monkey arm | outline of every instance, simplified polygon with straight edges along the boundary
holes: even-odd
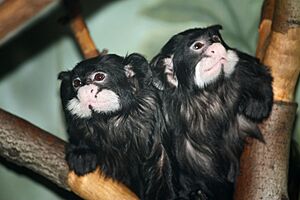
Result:
[[[270,73],[267,67],[259,63],[257,59],[249,56],[247,54],[239,53],[240,60],[236,67],[236,77],[241,86],[241,100],[239,104],[239,112],[251,120],[256,122],[260,122],[268,116],[272,108],[273,100],[272,82],[272,78]]]

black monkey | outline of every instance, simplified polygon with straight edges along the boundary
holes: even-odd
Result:
[[[255,58],[230,47],[224,42],[219,32],[222,27],[219,24],[205,28],[197,28],[184,31],[175,35],[164,45],[159,54],[154,57],[150,63],[153,74],[153,84],[161,90],[163,105],[169,136],[165,143],[166,149],[170,149],[173,162],[173,172],[176,176],[175,182],[177,186],[178,196],[183,198],[190,199],[196,198],[214,200],[232,199],[232,195],[236,176],[239,170],[239,159],[247,136],[253,137],[263,141],[263,138],[256,124],[267,118],[271,110],[273,102],[272,78],[268,69]]]
[[[168,157],[161,141],[163,134],[167,134],[160,105],[160,100],[155,88],[151,84],[151,72],[148,63],[144,57],[138,54],[132,54],[124,58],[113,54],[109,54],[85,60],[76,65],[72,71],[61,72],[58,78],[62,80],[61,87],[61,97],[67,123],[70,144],[66,147],[66,159],[70,169],[78,175],[83,175],[92,171],[98,166],[105,175],[123,183],[133,190],[141,199],[169,199],[173,195],[170,177],[170,167]]]

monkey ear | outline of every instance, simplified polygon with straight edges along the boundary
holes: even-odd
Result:
[[[125,57],[124,62],[124,67],[125,73],[130,82],[134,83],[135,87],[143,87],[151,81],[152,75],[151,71],[150,70],[148,62],[145,57],[139,54],[135,53],[134,53]]]
[[[63,71],[58,74],[58,79],[61,80],[66,80],[70,79],[70,75],[71,75],[70,71]]]
[[[65,114],[67,117],[66,106],[68,102],[71,98],[73,94],[72,83],[70,80],[71,80],[71,71],[63,71],[58,74],[58,79],[61,80],[60,89],[60,94],[61,100]]]
[[[153,72],[153,82],[154,86],[161,90],[162,90],[168,85],[172,87],[177,87],[178,85],[178,81],[175,73],[174,72],[173,55],[165,56],[161,55],[163,54],[159,54],[153,58],[150,64],[151,68]]]
[[[133,53],[125,57],[124,62],[125,67],[124,67],[127,77],[130,78],[135,76],[140,77],[144,77],[148,75],[151,75],[151,72],[148,65],[148,62],[145,57],[137,53]]]
[[[211,29],[213,29],[217,31],[218,31],[223,29],[222,25],[216,24],[217,25],[213,25],[206,28]]]
[[[163,81],[164,77],[164,72],[163,74],[164,68],[165,66],[161,63],[163,58],[161,54],[158,54],[152,59],[150,63],[150,67],[152,71],[153,75],[153,79],[152,83],[157,89],[162,90],[165,88]]]

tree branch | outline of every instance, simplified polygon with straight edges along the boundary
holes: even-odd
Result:
[[[114,200],[118,199],[131,200],[136,200],[138,199],[134,193],[133,193],[122,184],[114,181],[108,178],[104,178],[99,170],[81,177],[76,176],[73,172],[69,172],[68,167],[65,161],[65,157],[64,148],[66,143],[62,140],[51,134],[39,128],[20,118],[0,109],[0,155],[10,161],[16,164],[27,168],[48,179],[57,185],[67,190],[71,189],[80,196],[85,199],[96,200]]]
[[[79,0],[64,0],[63,2],[69,17],[70,22],[69,20],[70,27],[72,31],[76,41],[84,57],[85,58],[89,58],[94,57],[100,55],[100,53],[97,49],[90,35],[89,31],[83,18],[80,13]]]
[[[276,0],[265,0],[263,11],[262,20],[259,29],[259,40],[257,48],[257,55],[265,65],[269,66],[272,72],[274,79],[273,86],[275,103],[272,110],[271,116],[260,127],[266,142],[265,144],[249,139],[249,145],[246,145],[244,152],[241,158],[241,170],[236,187],[235,200],[251,200],[255,199],[274,200],[288,200],[287,188],[288,162],[290,146],[291,134],[295,117],[297,105],[293,103],[295,90],[299,75],[300,69],[300,0],[288,0],[284,1]]]
[[[24,28],[36,15],[42,13],[60,2],[57,0],[21,0],[23,1],[17,0],[7,0],[0,4],[0,45],[5,42],[13,36],[19,32],[19,30]]]
[[[0,150],[1,148],[0,155],[10,161],[18,165],[26,167],[50,180],[59,186],[70,191],[67,181],[68,168],[65,159],[64,150],[65,142],[60,139],[20,118],[0,109]]]

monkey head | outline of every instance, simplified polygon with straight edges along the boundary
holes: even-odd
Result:
[[[196,28],[187,30],[173,36],[164,46],[159,54],[152,59],[151,66],[156,79],[154,79],[154,83],[158,88],[177,87],[185,87],[190,88],[194,87],[199,88],[203,88],[209,84],[215,82],[220,76],[229,76],[234,70],[235,65],[238,61],[238,57],[236,53],[227,46],[220,35],[219,30],[222,28],[219,24],[205,28]]]
[[[64,71],[60,73],[58,78],[62,80],[61,87],[61,97],[64,110],[66,115],[78,118],[91,118],[93,114],[109,115],[128,108],[133,103],[135,94],[146,82],[145,80],[151,76],[146,59],[142,56],[138,54],[132,54],[124,58],[120,56],[111,54],[101,56],[85,60],[79,63],[70,71]]]

